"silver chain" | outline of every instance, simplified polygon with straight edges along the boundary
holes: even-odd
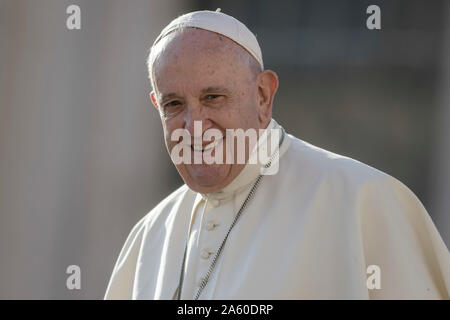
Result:
[[[235,217],[234,218],[219,248],[216,253],[208,270],[206,274],[202,279],[201,283],[197,292],[193,300],[198,300],[202,292],[206,286],[213,271],[220,256],[222,252],[226,242],[233,228],[236,224],[239,218],[249,202],[254,195],[264,175],[260,174],[254,184]],[[184,272],[188,243],[187,241],[183,259],[180,277],[179,285],[177,289],[177,300],[180,300],[182,287],[184,278]],[[282,136],[280,139],[279,145],[277,149],[270,159],[265,165],[264,168],[267,169],[271,166],[272,162],[276,156],[279,152],[279,149],[284,139],[285,133],[284,128],[280,128],[282,129]]]

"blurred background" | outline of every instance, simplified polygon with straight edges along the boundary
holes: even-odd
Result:
[[[333,0],[191,1],[157,0],[0,0],[0,299],[102,299],[117,256],[132,226],[166,196],[182,183],[164,147],[160,120],[148,97],[149,85],[145,61],[150,45],[161,30],[174,18],[189,11],[218,8],[242,21],[256,34],[261,46],[266,67],[279,73],[280,85],[274,104],[274,118],[298,138],[334,152],[352,157],[394,176],[406,184],[424,204],[448,246],[450,242],[450,1],[400,0],[395,1]],[[381,30],[368,30],[366,9],[371,3],[381,7]],[[70,264],[81,267],[81,290],[68,290],[66,269]],[[81,30],[68,30],[66,7],[77,4],[81,10]]]

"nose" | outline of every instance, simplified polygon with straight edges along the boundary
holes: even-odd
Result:
[[[203,133],[207,130],[213,127],[213,123],[209,116],[207,110],[198,104],[189,104],[186,109],[184,123],[184,128],[188,131],[192,138],[196,139],[200,139],[202,142]]]

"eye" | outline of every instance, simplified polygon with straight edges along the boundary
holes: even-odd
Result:
[[[176,101],[172,101],[165,104],[164,107],[172,107],[176,106],[180,104],[180,102],[175,100]]]
[[[177,115],[183,110],[183,105],[182,101],[178,100],[172,100],[162,105],[164,106],[160,109],[161,113],[166,120],[176,116]]]
[[[221,95],[215,94],[210,94],[206,96],[206,100],[213,100],[217,99],[221,97]]]

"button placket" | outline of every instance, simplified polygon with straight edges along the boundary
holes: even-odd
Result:
[[[223,204],[218,207],[214,207],[209,198],[207,202],[210,206],[204,213],[202,225],[200,227],[203,232],[200,232],[197,245],[198,250],[197,255],[198,262],[197,266],[196,275],[198,286],[200,286],[202,279],[207,272],[211,264],[212,259],[215,254],[215,250],[220,247],[221,242],[225,236],[227,230],[217,226],[222,225],[230,225],[234,216],[233,209],[233,205],[232,201]],[[217,274],[213,274],[211,280],[213,282],[208,285],[214,287],[214,279]]]
[[[197,281],[197,287],[200,287],[201,286],[203,281],[204,281],[204,278],[202,277],[198,279],[200,280]]]
[[[207,259],[209,259],[212,253],[211,251],[207,249],[203,249],[201,253],[201,257],[206,260]]]
[[[205,226],[206,230],[209,231],[213,231],[217,226],[217,224],[213,221],[210,220],[209,222],[208,220]]]

